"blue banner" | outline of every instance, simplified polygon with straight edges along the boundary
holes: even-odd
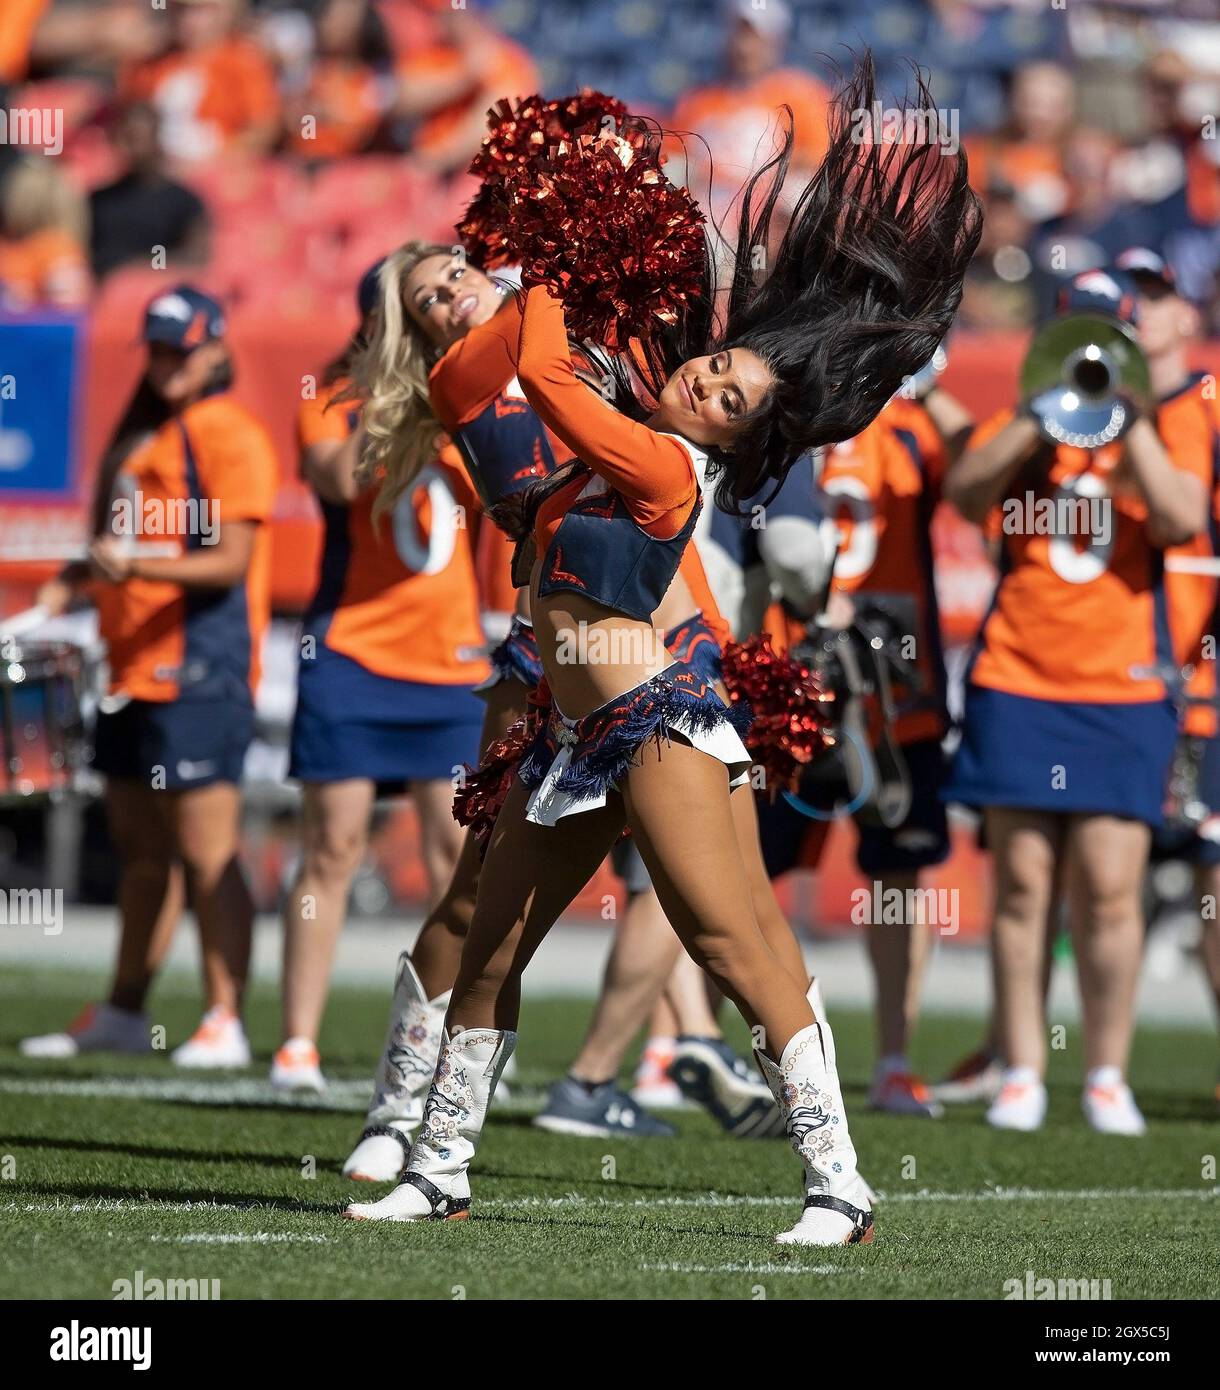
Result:
[[[83,321],[74,317],[47,318],[0,318],[0,499],[18,494],[45,501],[72,500],[77,440],[78,397],[80,388],[78,357],[83,335]]]

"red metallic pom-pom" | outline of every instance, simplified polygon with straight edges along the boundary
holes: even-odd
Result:
[[[766,636],[755,636],[744,642],[730,642],[724,650],[723,680],[733,702],[747,701],[755,715],[745,743],[753,759],[764,768],[767,788],[774,797],[781,789],[795,790],[804,769],[835,741],[829,725],[833,694],[825,689],[818,674],[790,657],[776,652]]]
[[[533,169],[561,140],[616,127],[627,115],[626,107],[614,97],[590,89],[549,102],[536,94],[515,103],[503,98],[488,113],[488,132],[468,171],[482,180],[482,185],[456,229],[471,258],[487,270],[518,260],[519,255],[507,239],[508,202],[504,191],[507,177]]]
[[[493,828],[523,758],[549,716],[552,699],[547,682],[544,678],[529,694],[526,714],[509,727],[503,736],[489,744],[477,769],[465,765],[465,783],[454,795],[453,816],[460,825],[471,828],[484,854]]]
[[[517,171],[507,179],[508,239],[518,249],[524,285],[545,285],[565,306],[569,334],[577,340],[589,338],[613,350],[624,350],[634,337],[646,342],[665,326],[675,323],[702,290],[707,254],[703,215],[688,193],[667,181],[648,135],[622,136],[585,135],[562,143],[542,164]]]

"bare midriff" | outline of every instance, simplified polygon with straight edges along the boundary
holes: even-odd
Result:
[[[568,718],[580,718],[666,669],[674,660],[664,644],[665,632],[693,615],[696,607],[685,579],[677,573],[650,622],[638,621],[573,592],[563,591],[539,598],[537,590],[541,564],[535,563],[530,584],[532,617],[546,679],[557,706]]]

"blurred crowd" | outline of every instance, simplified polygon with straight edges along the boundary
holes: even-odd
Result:
[[[482,136],[486,110],[497,98],[601,84],[673,129],[696,132],[706,141],[718,185],[727,191],[748,169],[781,101],[793,107],[799,159],[817,162],[832,63],[867,41],[896,91],[908,55],[931,69],[933,94],[958,124],[989,216],[961,313],[970,328],[1025,327],[1051,299],[1055,280],[1108,261],[1127,245],[1154,247],[1176,266],[1180,286],[1220,332],[1220,22],[1214,0],[1075,0],[1071,6],[974,0],[640,0],[595,6],[579,0],[307,0],[0,0],[0,109],[9,117],[0,151],[0,305],[77,307],[114,294],[147,295],[148,272],[189,265],[233,306],[255,303],[304,316],[344,303],[358,272],[406,234],[446,238],[472,189],[465,169]],[[63,148],[56,158],[14,142],[15,112],[43,112],[42,145]],[[698,191],[703,170],[684,169],[675,155],[673,173]]]

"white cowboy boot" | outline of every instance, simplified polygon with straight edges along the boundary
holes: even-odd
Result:
[[[816,1022],[798,1032],[788,1043],[778,1064],[761,1052],[756,1052],[759,1065],[773,1092],[793,1148],[804,1164],[805,1208],[796,1226],[776,1237],[777,1243],[825,1246],[872,1242],[873,1232],[870,1191],[858,1172],[836,1069],[834,1042],[815,981],[808,992]]]
[[[436,1066],[449,999],[449,991],[428,1001],[407,951],[401,953],[386,1038],[365,1126],[357,1145],[342,1167],[343,1175],[360,1181],[385,1182],[397,1180],[409,1157],[412,1134],[422,1118],[424,1099]]]
[[[515,1032],[490,1029],[460,1030],[453,1038],[445,1035],[421,1126],[400,1184],[380,1202],[350,1205],[343,1214],[350,1219],[406,1221],[434,1219],[463,1219],[469,1215],[470,1195],[468,1172],[497,1082],[518,1038]]]

